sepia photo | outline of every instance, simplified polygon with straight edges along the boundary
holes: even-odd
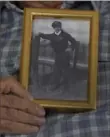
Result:
[[[89,12],[85,11],[58,10],[52,9],[34,9],[26,8],[24,11],[24,25],[23,40],[21,57],[20,68],[20,82],[26,90],[31,93],[33,97],[35,102],[40,104],[44,107],[48,108],[63,109],[73,109],[77,110],[90,109],[96,109],[97,73],[98,49],[98,13],[93,11]]]

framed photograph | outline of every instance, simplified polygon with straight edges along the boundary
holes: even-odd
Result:
[[[21,84],[33,95],[35,102],[40,104],[44,107],[49,109],[53,109],[63,111],[76,111],[89,110],[96,109],[96,102],[97,84],[98,50],[98,43],[99,17],[98,12],[94,11],[82,11],[59,9],[61,10],[49,9],[42,9],[26,8],[24,11],[24,25],[22,51],[21,55],[20,80]]]

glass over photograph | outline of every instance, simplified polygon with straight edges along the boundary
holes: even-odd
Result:
[[[79,100],[87,100],[88,80],[88,61],[89,57],[90,35],[90,21],[86,20],[71,19],[61,18],[35,18],[34,20],[33,18],[32,32],[31,53],[30,63],[29,84],[28,89],[36,99],[42,99],[63,100],[72,100],[74,101]]]

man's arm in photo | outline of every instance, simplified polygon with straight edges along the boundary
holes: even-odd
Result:
[[[54,34],[49,34],[39,33],[39,37],[43,38],[44,39],[51,40],[52,39],[52,35]]]

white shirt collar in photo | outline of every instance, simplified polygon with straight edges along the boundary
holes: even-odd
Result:
[[[58,37],[61,33],[61,31],[57,32],[54,32]]]

